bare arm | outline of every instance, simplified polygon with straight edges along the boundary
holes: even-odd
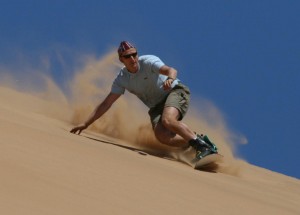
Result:
[[[175,80],[177,76],[177,71],[173,68],[165,65],[160,68],[159,73],[165,75],[169,77],[166,81],[165,81],[163,86],[165,90],[166,90],[170,89],[173,82]]]
[[[100,103],[86,121],[86,122],[75,127],[71,129],[70,133],[76,133],[80,134],[82,130],[86,129],[90,125],[95,121],[101,117],[107,110],[109,110],[113,103],[121,96],[120,94],[116,94],[110,93],[104,100],[104,101]]]

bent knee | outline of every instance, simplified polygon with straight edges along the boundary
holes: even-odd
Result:
[[[166,117],[162,117],[161,121],[163,126],[167,128],[171,127],[176,121],[176,120]]]

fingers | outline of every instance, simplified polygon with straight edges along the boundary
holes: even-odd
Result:
[[[70,133],[72,133],[76,134],[77,130],[78,129],[74,128],[70,130]]]
[[[171,79],[169,79],[165,81],[163,85],[164,90],[169,90],[171,87],[173,80]]]
[[[70,133],[74,133],[75,135],[78,131],[78,135],[80,135],[80,133],[81,133],[83,129],[78,127],[73,127],[75,128],[71,129]]]
[[[75,127],[70,130],[70,133],[72,133],[76,134],[78,131],[78,135],[80,135],[80,133],[88,127],[86,124],[82,124],[80,125],[79,125]]]

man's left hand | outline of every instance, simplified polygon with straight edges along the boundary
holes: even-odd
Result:
[[[170,90],[171,88],[172,82],[173,84],[174,79],[170,78],[169,78],[164,82],[163,86],[164,90]]]

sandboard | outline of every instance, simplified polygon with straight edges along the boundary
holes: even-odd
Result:
[[[217,154],[212,154],[208,155],[203,158],[199,160],[194,161],[194,169],[200,169],[205,168],[205,167],[215,163],[222,160],[223,159],[223,155],[216,153]]]

